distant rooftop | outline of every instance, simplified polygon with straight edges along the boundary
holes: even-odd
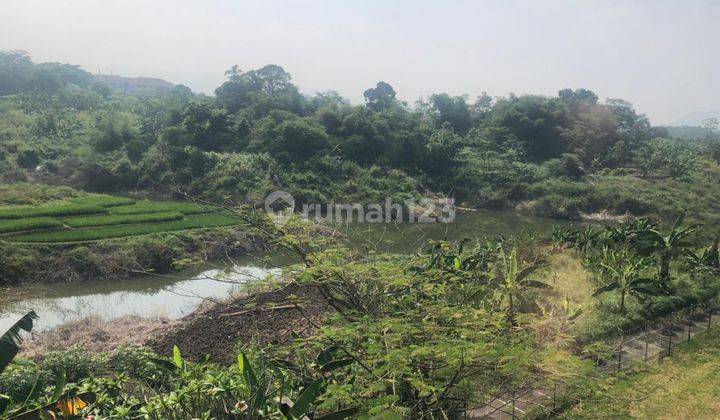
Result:
[[[106,84],[111,89],[127,93],[133,92],[138,90],[147,89],[165,90],[173,88],[175,84],[169,82],[158,78],[141,77],[131,78],[114,75],[108,75],[96,74],[94,77],[96,81]]]

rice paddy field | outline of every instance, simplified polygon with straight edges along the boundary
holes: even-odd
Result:
[[[137,201],[129,198],[94,194],[34,205],[27,205],[0,207],[0,241],[20,243],[36,243],[45,244],[83,242],[185,230],[213,228],[240,225],[240,219],[234,216],[221,213],[219,208],[187,202]]]

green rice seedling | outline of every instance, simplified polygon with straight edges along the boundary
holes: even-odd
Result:
[[[90,195],[72,199],[71,202],[80,205],[90,205],[104,207],[110,207],[130,205],[135,203],[136,201],[132,199],[124,197],[111,196],[107,195]]]
[[[38,218],[21,219],[9,220],[0,220],[0,234],[18,232],[30,230],[56,228],[62,228],[64,224],[59,221],[51,218],[43,217]]]
[[[142,201],[131,205],[117,207],[110,209],[110,212],[117,215],[124,214],[137,214],[152,213],[174,211],[182,213],[186,215],[203,214],[213,212],[219,209],[215,207],[206,205],[201,205],[189,202],[172,202]]]
[[[206,214],[186,217],[185,219],[166,222],[91,228],[66,230],[54,232],[41,232],[17,235],[5,238],[8,242],[41,243],[57,243],[89,241],[142,235],[166,232],[239,225],[243,222],[237,217],[221,214]]]
[[[133,224],[152,223],[169,221],[182,219],[184,215],[178,212],[159,212],[161,213],[137,214],[81,217],[68,218],[63,220],[64,223],[73,228],[95,227],[102,226],[122,225]]]
[[[21,219],[37,217],[58,217],[78,215],[100,214],[108,212],[104,207],[89,205],[81,205],[73,203],[63,202],[48,204],[37,206],[24,206],[0,208],[0,219],[6,220],[11,219]]]

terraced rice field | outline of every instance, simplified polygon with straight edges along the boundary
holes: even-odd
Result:
[[[89,195],[65,201],[48,203],[36,206],[20,206],[0,208],[0,241],[24,243],[64,243],[81,242],[134,236],[165,232],[239,225],[241,220],[234,216],[221,213],[219,208],[186,202],[136,201],[128,198],[103,195]]]

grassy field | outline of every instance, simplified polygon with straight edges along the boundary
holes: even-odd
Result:
[[[81,205],[91,205],[103,207],[107,207],[122,206],[128,205],[136,203],[136,201],[132,199],[123,197],[119,197],[104,195],[90,195],[72,199],[71,202]]]
[[[239,219],[234,217],[217,213],[219,209],[215,207],[184,202],[137,201],[129,198],[95,194],[76,193],[59,200],[52,196],[50,201],[42,202],[32,205],[23,205],[0,207],[0,240],[8,242],[37,243],[55,243],[78,242],[143,235],[162,232],[227,226],[239,224]],[[22,201],[15,199],[20,195],[13,190],[13,201]]]
[[[637,418],[660,419],[706,419],[717,418],[720,411],[720,329],[716,327],[714,331],[692,340],[678,349],[674,356],[664,359],[663,364],[650,366],[643,371],[620,379],[609,387],[598,391],[595,395],[579,404],[565,417],[572,418]]]
[[[24,206],[0,208],[0,220],[17,219],[26,219],[40,217],[56,217],[97,214],[107,213],[107,209],[100,206],[86,205],[64,202],[54,203],[36,206]]]
[[[14,220],[0,220],[0,234],[17,232],[40,229],[63,228],[63,223],[55,219],[44,217],[40,217],[38,218],[34,218]]]
[[[110,213],[117,215],[144,214],[149,213],[168,212],[170,211],[179,212],[186,215],[201,214],[217,211],[217,208],[210,206],[204,206],[193,203],[183,202],[165,202],[141,201],[133,204],[116,207],[110,209]]]
[[[75,228],[95,227],[104,226],[123,225],[162,222],[184,219],[184,214],[177,212],[158,212],[160,213],[139,214],[117,215],[86,217],[76,217],[63,219],[63,223],[70,227]]]

